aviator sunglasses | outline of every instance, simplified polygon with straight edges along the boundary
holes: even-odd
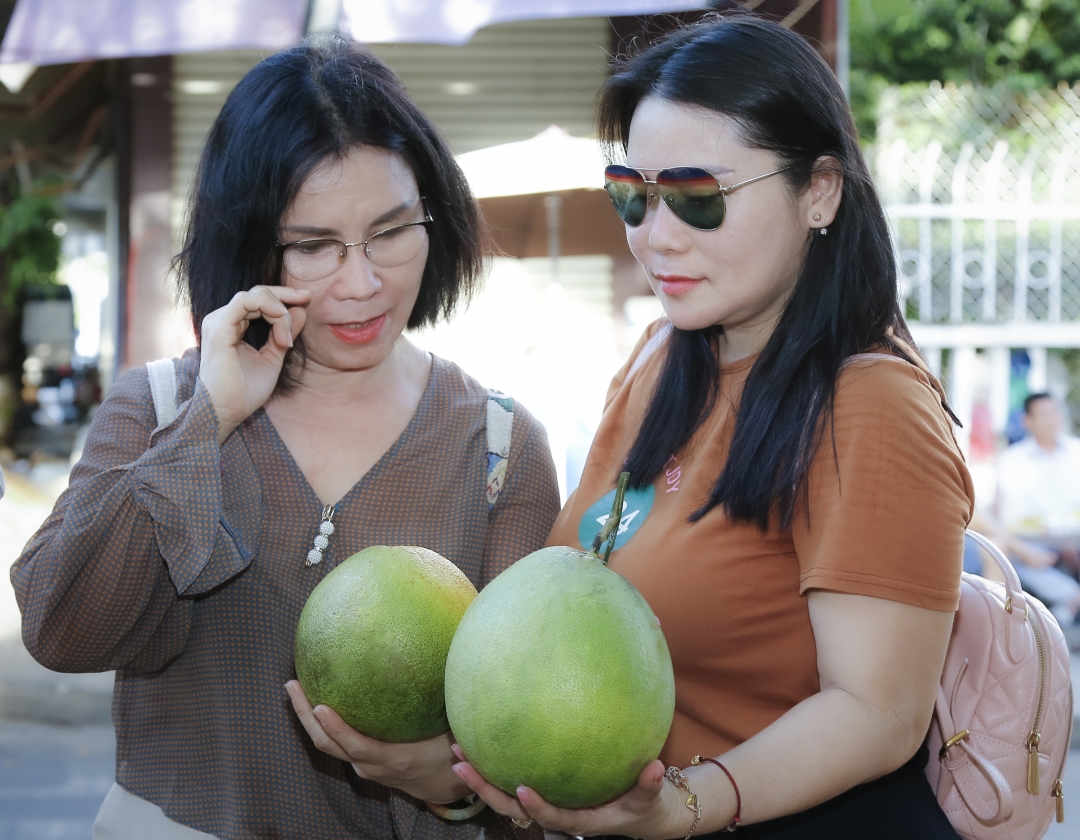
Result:
[[[619,165],[608,165],[605,170],[605,188],[619,216],[628,226],[637,227],[644,221],[649,205],[649,188],[652,184],[661,198],[676,217],[692,228],[703,231],[714,231],[722,225],[726,214],[726,195],[743,186],[785,171],[792,167],[785,167],[724,187],[712,173],[699,167],[677,167],[660,170],[653,181],[648,179],[636,169]]]

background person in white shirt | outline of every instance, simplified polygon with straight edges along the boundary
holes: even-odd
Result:
[[[1049,393],[1034,393],[1025,398],[1023,423],[1028,436],[1005,449],[998,459],[996,511],[999,524],[1013,538],[1009,542],[1024,549],[1011,551],[1022,584],[1051,608],[1062,623],[1070,623],[1080,610],[1080,585],[1075,578],[1080,565],[1080,448],[1080,439],[1066,434],[1064,409]]]

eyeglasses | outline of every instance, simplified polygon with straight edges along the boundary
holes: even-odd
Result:
[[[715,175],[704,169],[696,167],[677,167],[660,170],[654,180],[647,179],[636,169],[618,165],[608,165],[605,170],[605,188],[620,218],[631,227],[638,227],[645,219],[650,201],[649,185],[655,186],[657,192],[675,216],[694,229],[705,231],[717,230],[723,223],[726,213],[725,196],[740,187],[785,171],[792,167],[786,167],[725,187],[720,184]]]
[[[392,268],[403,264],[414,258],[420,252],[426,237],[425,226],[433,221],[426,204],[426,198],[420,198],[424,216],[422,220],[394,226],[377,232],[363,242],[347,243],[331,239],[309,239],[286,243],[276,243],[275,248],[282,256],[282,265],[288,273],[301,282],[316,282],[330,276],[344,263],[350,248],[362,247],[366,256],[374,265],[385,268]]]

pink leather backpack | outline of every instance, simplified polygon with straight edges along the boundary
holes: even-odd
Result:
[[[960,606],[957,612],[928,740],[931,758],[925,771],[939,802],[957,833],[972,840],[1033,840],[1043,836],[1056,812],[1058,822],[1064,821],[1062,777],[1072,735],[1073,703],[1068,647],[1058,623],[1042,603],[1022,591],[1016,572],[1007,558],[987,539],[971,531],[967,533],[989,552],[1006,577],[1003,584],[965,573],[962,577]]]

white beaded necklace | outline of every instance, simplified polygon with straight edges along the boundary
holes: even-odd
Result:
[[[314,539],[314,547],[307,553],[305,565],[308,567],[319,564],[323,558],[323,554],[329,543],[329,537],[335,532],[335,527],[332,521],[335,511],[334,505],[327,505],[322,512],[319,528],[319,532]]]

